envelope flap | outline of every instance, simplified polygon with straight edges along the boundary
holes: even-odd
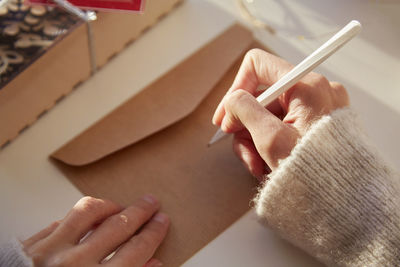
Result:
[[[137,94],[98,122],[66,144],[51,156],[70,165],[85,165],[96,161],[127,146],[135,143],[165,128],[189,115],[200,103],[241,55],[246,51],[253,41],[251,33],[240,25],[234,25],[170,71]]]

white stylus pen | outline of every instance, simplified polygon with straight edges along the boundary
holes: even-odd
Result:
[[[286,74],[279,80],[267,89],[260,95],[256,99],[259,103],[265,107],[294,85],[303,77],[310,72],[355,36],[361,29],[361,24],[357,21],[353,20],[321,46]],[[219,129],[209,142],[209,146],[220,140],[228,134]]]

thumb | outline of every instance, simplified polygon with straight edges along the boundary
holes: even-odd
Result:
[[[221,124],[221,128],[224,132],[233,133],[241,130],[245,128],[253,135],[258,135],[264,128],[259,126],[262,125],[267,126],[278,125],[282,123],[281,121],[266,109],[247,91],[239,89],[226,96],[224,103],[224,107],[226,112]]]
[[[265,108],[248,92],[244,90],[236,90],[227,96],[224,102],[224,106],[226,113],[222,121],[221,128],[224,132],[233,133],[240,131],[246,128],[249,132],[256,148],[259,154],[272,170],[278,166],[279,160],[286,158],[290,153],[296,142],[299,135],[295,128],[284,123]]]

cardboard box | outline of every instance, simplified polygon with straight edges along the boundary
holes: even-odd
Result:
[[[79,23],[65,36],[48,49],[45,53],[0,90],[0,147],[4,146],[16,137],[67,94],[91,76],[91,72],[87,30],[87,24]],[[139,36],[184,0],[147,0],[144,14],[120,13],[99,13],[96,21],[92,22],[95,51],[97,66],[100,67],[107,63],[111,58]]]

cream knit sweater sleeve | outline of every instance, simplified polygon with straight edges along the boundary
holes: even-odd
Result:
[[[371,144],[358,122],[355,113],[349,108],[333,111],[333,113],[317,121],[297,144],[288,158],[280,162],[278,169],[270,174],[255,200],[257,213],[264,222],[283,237],[329,266],[400,266],[400,175],[384,161],[377,151]]]
[[[31,258],[26,255],[23,249],[23,247],[20,241],[15,238],[14,238],[7,243],[1,245],[0,248],[0,267],[34,267],[33,262]]]

